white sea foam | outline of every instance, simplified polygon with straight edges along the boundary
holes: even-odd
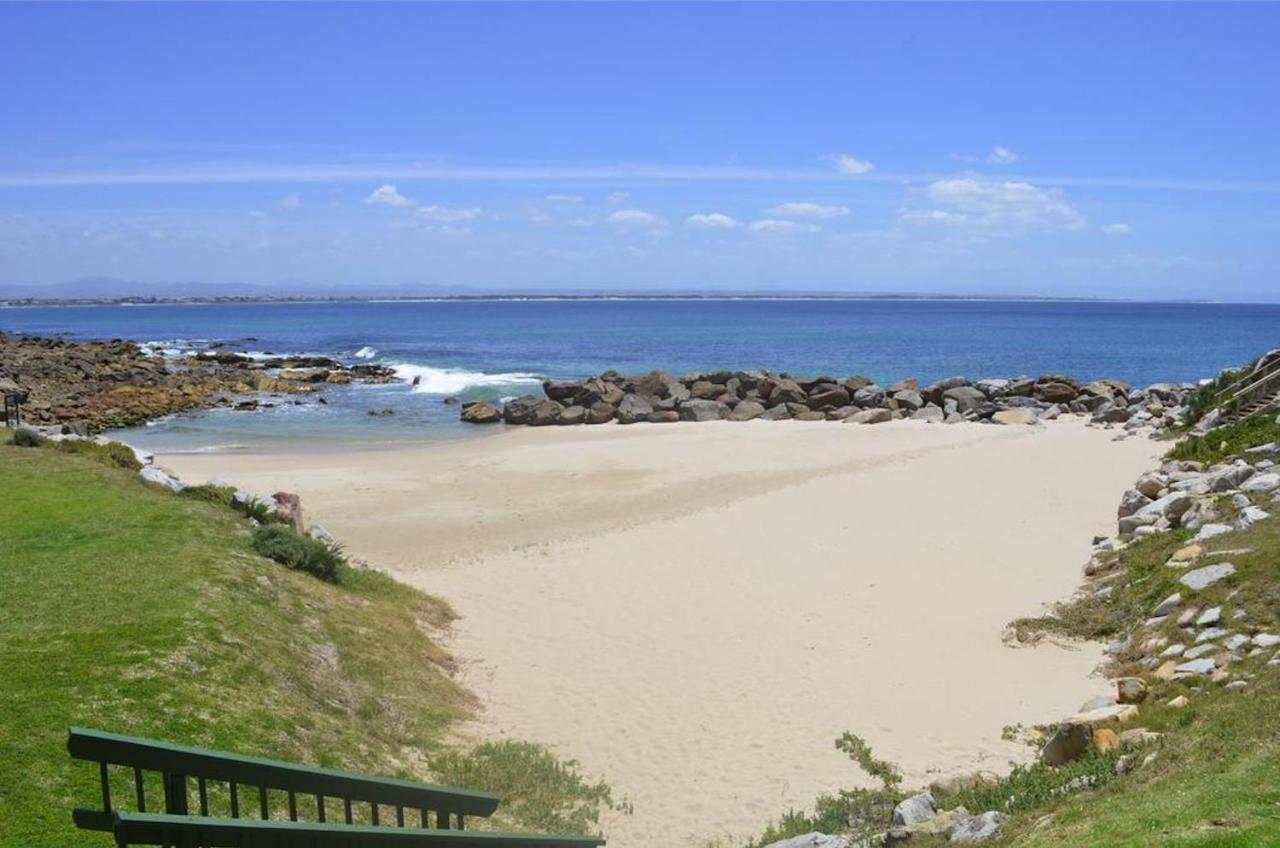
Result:
[[[395,362],[391,366],[397,377],[411,383],[416,377],[419,383],[411,389],[417,393],[440,394],[454,394],[473,388],[530,385],[539,385],[544,378],[538,374],[522,372],[489,373],[458,368],[441,368],[430,366]]]
[[[354,357],[358,359],[370,359],[377,355],[377,349],[369,346],[362,347],[354,353]]]

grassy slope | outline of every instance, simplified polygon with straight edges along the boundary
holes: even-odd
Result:
[[[429,635],[450,621],[445,604],[375,573],[351,571],[339,587],[285,569],[250,552],[247,522],[227,509],[148,488],[134,474],[60,451],[0,446],[0,670],[0,846],[104,845],[102,836],[76,833],[68,815],[75,802],[93,801],[95,782],[89,765],[73,766],[64,749],[66,726],[74,724],[248,753],[357,769],[494,788],[510,799],[508,825],[585,831],[608,790],[584,784],[573,770],[533,746],[511,743],[464,752],[446,751],[442,743],[452,723],[467,714],[470,697],[447,676],[449,660]]]

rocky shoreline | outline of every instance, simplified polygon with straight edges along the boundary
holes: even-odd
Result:
[[[136,343],[122,340],[75,342],[59,338],[0,334],[0,387],[23,396],[23,421],[38,427],[60,427],[82,434],[138,425],[172,413],[214,408],[251,410],[277,403],[301,402],[298,396],[315,393],[329,386],[356,382],[392,382],[394,373],[380,365],[348,366],[328,357],[299,357],[257,358],[226,350],[212,349],[172,359],[153,354]],[[276,395],[274,399],[261,399],[262,394]]]
[[[959,376],[925,385],[910,377],[885,387],[864,376],[803,378],[763,371],[725,371],[696,373],[679,377],[660,371],[632,377],[609,371],[581,382],[544,382],[544,396],[524,395],[497,406],[480,400],[462,405],[460,419],[471,424],[550,425],[657,423],[768,420],[831,421],[871,424],[904,418],[932,423],[981,422],[1030,425],[1066,414],[1085,415],[1098,424],[1121,425],[1127,430],[1161,431],[1184,422],[1193,385],[1163,383],[1136,390],[1123,381],[1106,379],[1082,383],[1067,375],[970,380]]]

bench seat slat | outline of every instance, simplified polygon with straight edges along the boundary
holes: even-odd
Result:
[[[453,813],[486,817],[492,815],[498,805],[498,798],[490,793],[392,778],[381,778],[341,770],[302,765],[264,758],[242,756],[224,752],[177,745],[81,728],[71,728],[68,738],[68,751],[75,758],[179,775],[201,776],[207,779],[270,787],[275,789],[345,798],[377,804],[446,810]]]
[[[261,845],[276,848],[345,848],[362,845],[377,845],[386,848],[569,848],[596,848],[605,844],[602,838],[553,835],[378,827],[363,825],[342,825],[292,821],[216,818],[116,812],[113,830],[118,847],[197,844],[205,848],[256,848]]]

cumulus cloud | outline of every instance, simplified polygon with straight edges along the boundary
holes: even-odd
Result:
[[[1133,233],[1133,227],[1124,223],[1113,223],[1102,226],[1101,230],[1104,234],[1116,236],[1127,236]]]
[[[750,231],[770,234],[814,232],[820,228],[815,225],[791,220],[769,219],[762,219],[751,222],[749,226]]]
[[[434,222],[456,222],[474,220],[482,215],[482,210],[478,208],[452,208],[435,205],[418,207],[416,214],[424,220]]]
[[[1019,160],[1021,156],[1007,147],[1000,145],[995,145],[986,157],[986,162],[993,164],[1011,164]]]
[[[616,191],[607,195],[606,199],[608,203],[615,205],[623,203],[630,197],[630,193],[626,191]]]
[[[849,211],[846,206],[824,205],[808,202],[790,202],[784,203],[767,210],[768,214],[778,217],[783,218],[828,219],[847,215]]]
[[[546,195],[545,200],[549,202],[558,203],[569,203],[574,204],[583,202],[585,198],[581,195],[560,193],[553,193]]]
[[[936,180],[924,190],[932,205],[931,209],[905,209],[899,216],[900,223],[965,225],[989,235],[1010,235],[1033,230],[1045,231],[1082,229],[1086,223],[1085,217],[1057,191],[1043,189],[1026,182],[989,180],[974,176]]]
[[[734,228],[739,225],[737,221],[728,215],[718,212],[702,213],[690,215],[685,219],[685,223],[689,226],[706,229],[718,229],[725,230]]]
[[[852,176],[862,175],[868,173],[874,169],[874,164],[847,154],[840,154],[830,158],[839,173]]]
[[[295,193],[290,193],[281,197],[277,202],[279,208],[285,210],[294,210],[298,209],[303,205],[300,196]]]
[[[644,210],[636,209],[625,209],[612,212],[606,220],[612,224],[622,227],[641,229],[653,229],[665,227],[667,223],[661,216]]]
[[[412,205],[412,201],[400,193],[395,185],[383,184],[374,190],[364,201],[368,205],[375,206],[404,207]]]

